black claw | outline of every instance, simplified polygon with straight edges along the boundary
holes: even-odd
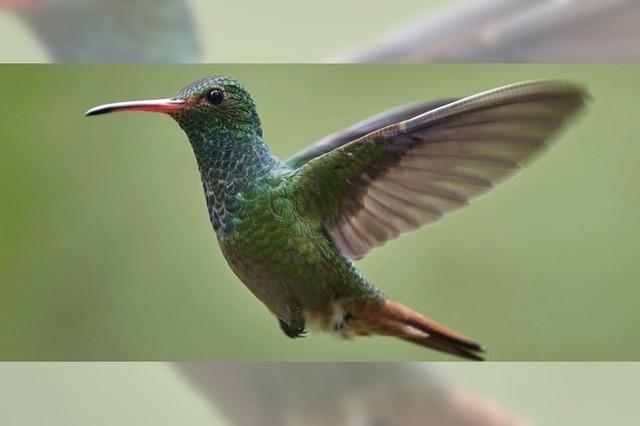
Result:
[[[305,337],[306,333],[304,326],[304,324],[295,324],[291,325],[280,319],[278,319],[279,324],[281,329],[285,334],[287,336],[291,338],[301,338]]]

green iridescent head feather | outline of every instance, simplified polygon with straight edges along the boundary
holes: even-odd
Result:
[[[242,134],[262,136],[261,122],[257,112],[256,105],[248,92],[240,82],[224,75],[213,75],[197,81],[186,86],[175,95],[174,99],[186,102],[186,107],[181,111],[171,115],[191,138],[197,139],[203,136],[202,131],[206,129],[207,136],[211,136],[210,131],[219,133],[218,137],[228,133]],[[210,95],[213,91],[217,91],[220,97],[220,102],[216,104],[209,99]]]

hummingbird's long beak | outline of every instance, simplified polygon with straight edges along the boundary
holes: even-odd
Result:
[[[161,113],[179,113],[186,107],[186,103],[184,100],[174,99],[157,99],[155,100],[134,101],[106,104],[92,108],[85,113],[85,116],[90,116],[122,111],[141,111]]]

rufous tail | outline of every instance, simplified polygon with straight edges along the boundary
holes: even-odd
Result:
[[[468,359],[481,361],[485,360],[480,354],[484,352],[481,345],[466,337],[396,302],[386,299],[379,308],[365,308],[357,314],[352,328],[356,334],[367,335],[371,334],[393,336],[423,346]]]

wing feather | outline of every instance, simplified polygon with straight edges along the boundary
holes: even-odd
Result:
[[[321,148],[314,147],[291,163],[301,164],[295,176],[295,184],[302,199],[319,213],[327,233],[340,251],[346,256],[356,259],[362,258],[373,248],[381,245],[401,234],[437,221],[447,214],[468,205],[470,201],[485,194],[529,162],[545,148],[547,144],[585,104],[587,96],[583,89],[568,83],[536,81],[511,85],[428,109],[422,103],[420,108],[413,106],[362,123],[338,137],[332,136]],[[372,130],[364,135],[363,129]]]
[[[333,150],[343,145],[359,138],[369,133],[416,116],[426,112],[450,103],[455,100],[452,99],[418,102],[407,105],[403,105],[384,112],[364,120],[352,126],[345,130],[335,133],[324,138],[315,144],[300,152],[285,162],[291,167],[298,168],[310,160]]]

